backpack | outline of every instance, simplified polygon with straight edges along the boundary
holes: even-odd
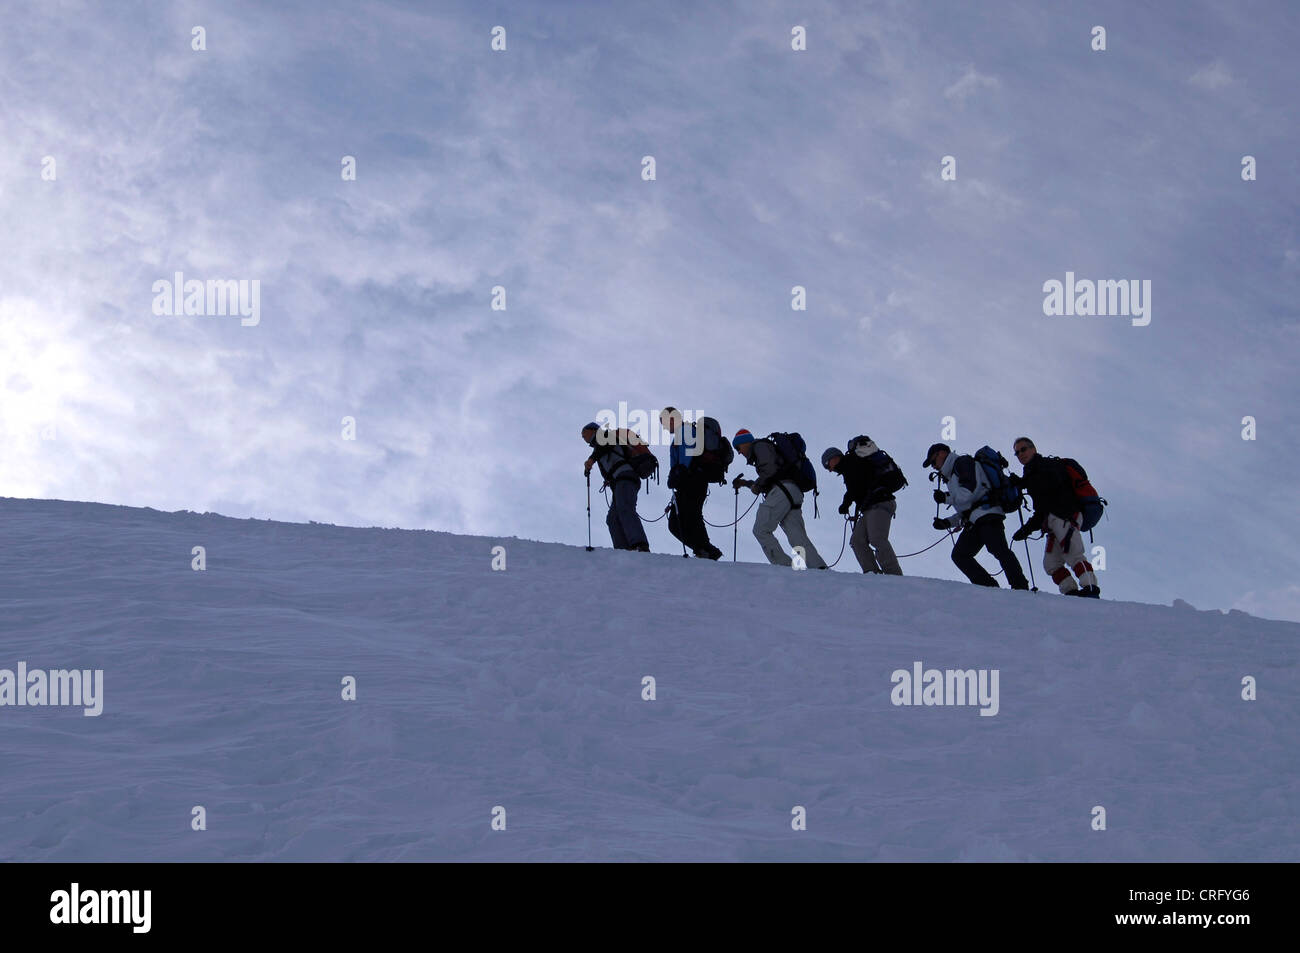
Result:
[[[806,443],[798,432],[774,432],[766,438],[775,448],[781,460],[780,478],[792,481],[803,492],[816,491],[817,485],[816,471],[806,456]]]
[[[716,419],[709,417],[701,417],[696,423],[696,439],[703,443],[695,464],[709,482],[725,483],[725,475],[734,458],[734,450],[730,442],[722,437],[720,425]]]
[[[1080,507],[1081,519],[1080,529],[1084,531],[1092,530],[1100,520],[1108,502],[1100,497],[1097,491],[1092,485],[1083,467],[1074,458],[1058,458],[1059,464],[1063,467],[1066,477]]]
[[[879,451],[878,446],[873,442],[869,436],[859,435],[849,440],[846,447],[847,453],[854,453],[857,457],[867,458]]]
[[[1021,507],[1023,500],[1023,492],[1019,484],[1011,482],[1009,475],[1005,472],[1008,464],[1005,458],[997,451],[986,445],[974,453],[975,462],[983,468],[989,487],[984,499],[985,504],[1001,509],[1005,513],[1017,512]]]
[[[658,460],[649,447],[636,433],[625,429],[614,431],[615,440],[613,445],[617,447],[620,454],[640,479],[648,479],[657,474]]]
[[[847,443],[847,451],[865,459],[870,464],[876,488],[892,495],[909,484],[901,470],[890,456],[866,436],[856,436]]]

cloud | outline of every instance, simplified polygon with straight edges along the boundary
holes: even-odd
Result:
[[[996,77],[979,73],[973,66],[968,66],[964,74],[955,82],[943,90],[943,94],[946,98],[959,102],[963,102],[981,89],[996,89],[1000,87],[1001,83]]]
[[[1202,67],[1189,77],[1188,82],[1197,87],[1208,90],[1217,90],[1232,84],[1233,79],[1226,65],[1221,60],[1217,60],[1212,63]]]
[[[1084,462],[1114,506],[1104,534],[1117,569],[1106,595],[1167,601],[1183,589],[1202,514],[1217,512],[1224,488],[1252,485],[1251,448],[1212,437],[1250,411],[1262,420],[1258,448],[1284,473],[1296,470],[1294,264],[1233,249],[1296,247],[1289,207],[1244,189],[1203,140],[1259,142],[1260,121],[1159,81],[1196,73],[1194,33],[1174,23],[1161,62],[1093,55],[1064,60],[1041,40],[1065,22],[1047,6],[1027,20],[956,11],[941,21],[922,5],[810,3],[808,51],[789,50],[790,20],[781,5],[682,5],[680,16],[591,3],[502,5],[510,51],[493,55],[479,10],[466,0],[430,12],[407,5],[322,3],[302,12],[254,2],[179,8],[165,17],[36,4],[0,35],[0,184],[0,332],[0,492],[256,515],[586,541],[574,502],[584,450],[574,429],[602,407],[692,406],[736,426],[799,428],[815,444],[869,431],[901,459],[922,452],[951,413],[965,449],[1025,433]],[[1196,581],[1217,602],[1286,585],[1278,520],[1261,491],[1214,529],[1216,565]],[[1088,277],[1157,277],[1154,324],[1043,317],[1041,284],[1069,269]],[[152,316],[150,284],[179,270],[192,277],[261,279],[263,321]],[[1282,76],[1290,60],[1272,59],[1258,31],[1224,39],[1224,62],[1251,61]],[[895,522],[900,552],[925,546],[930,521],[912,499]],[[1251,88],[1260,118],[1285,113],[1294,91],[1283,81]],[[1270,122],[1268,154],[1294,153],[1295,128]],[[939,181],[941,155],[960,159],[957,182]],[[189,26],[207,26],[207,52],[189,50]],[[913,572],[952,576],[939,552]],[[58,181],[40,180],[39,157],[57,157]],[[658,157],[658,181],[640,180],[642,155]],[[794,284],[808,288],[808,312],[789,309]],[[340,180],[341,156],[357,157],[357,181]],[[492,286],[507,288],[508,311],[490,310]],[[341,440],[342,417],[356,417],[358,440]],[[981,96],[1001,111],[974,119]],[[976,47],[986,73],[963,65]]]
[[[1300,584],[1291,583],[1277,588],[1260,591],[1249,591],[1236,600],[1232,607],[1263,618],[1287,621],[1300,622]]]

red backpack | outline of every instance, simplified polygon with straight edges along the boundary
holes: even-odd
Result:
[[[1058,459],[1072,488],[1080,508],[1082,531],[1089,531],[1101,520],[1107,501],[1100,497],[1098,491],[1093,487],[1085,470],[1077,460],[1062,457]]]

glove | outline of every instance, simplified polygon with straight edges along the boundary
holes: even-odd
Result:
[[[1012,540],[1017,542],[1025,540],[1032,534],[1033,528],[1027,524],[1016,531],[1012,536]]]
[[[747,485],[753,494],[757,496],[760,492],[757,486],[755,481],[747,481],[746,485]]]
[[[952,528],[950,525],[945,519],[938,517],[936,517],[933,522],[934,529],[941,531],[948,531]]]
[[[739,490],[738,489],[743,486],[749,485],[749,482],[743,476],[739,475],[733,479],[732,483],[733,489]]]
[[[838,513],[842,515],[847,515],[851,505],[851,501],[845,501],[840,505],[838,509]]]
[[[592,468],[594,461],[587,459],[584,464],[584,475],[589,476],[591,468]]]
[[[942,504],[946,502],[947,496],[943,490],[939,489],[935,489],[933,492],[933,498],[936,503]]]

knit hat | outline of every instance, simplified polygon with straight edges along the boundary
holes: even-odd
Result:
[[[951,448],[947,445],[942,443],[936,443],[931,445],[923,462],[923,467],[927,467],[931,466],[935,455],[939,450],[951,452]]]
[[[733,439],[732,444],[735,449],[739,449],[742,445],[754,442],[754,438],[751,432],[746,429],[740,429],[735,435]]]
[[[595,430],[599,431],[601,429],[599,424],[593,421],[586,424],[582,427],[582,431],[591,430]]]
[[[823,467],[829,468],[829,461],[837,457],[842,457],[844,453],[837,448],[831,447],[826,450],[821,456],[821,460]]]

